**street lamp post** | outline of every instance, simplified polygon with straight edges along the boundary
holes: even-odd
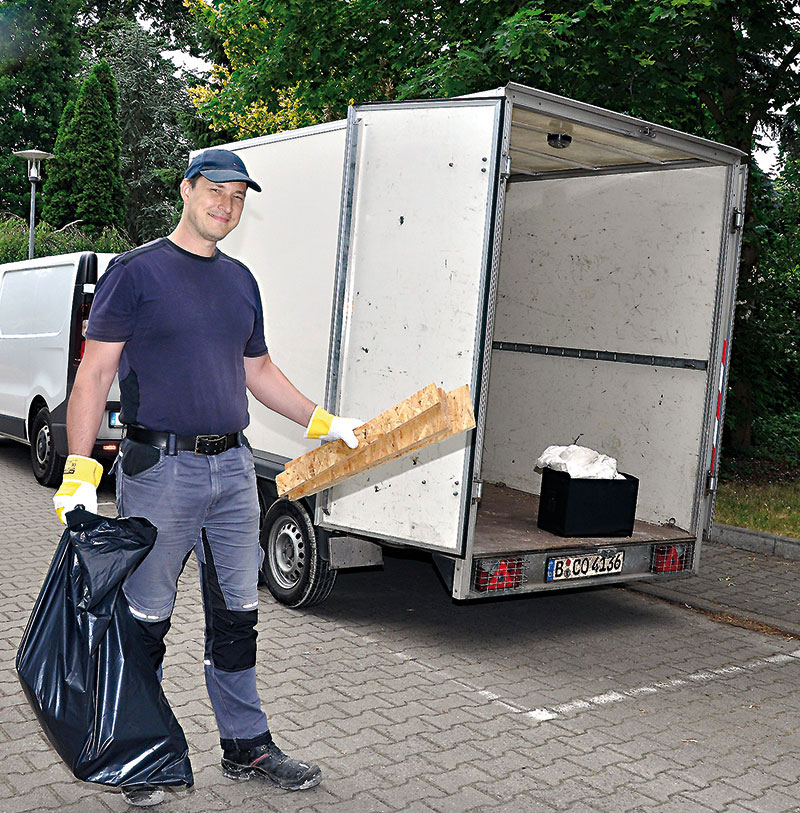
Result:
[[[36,149],[18,151],[12,152],[15,156],[27,159],[28,163],[28,177],[31,183],[31,196],[29,230],[29,242],[28,259],[33,259],[34,255],[34,236],[35,214],[36,183],[41,180],[41,161],[54,158],[53,154]]]

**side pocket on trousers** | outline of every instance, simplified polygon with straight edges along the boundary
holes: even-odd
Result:
[[[131,441],[126,441],[120,453],[119,466],[124,474],[131,477],[141,474],[156,466],[161,460],[163,456],[163,451],[150,445]]]

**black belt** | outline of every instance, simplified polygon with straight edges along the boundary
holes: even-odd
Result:
[[[133,441],[142,443],[166,450],[168,454],[175,454],[179,451],[192,451],[197,455],[217,455],[229,449],[243,445],[243,435],[239,432],[223,435],[214,434],[206,435],[177,435],[173,433],[152,430],[133,425],[128,425],[125,432],[125,436]]]

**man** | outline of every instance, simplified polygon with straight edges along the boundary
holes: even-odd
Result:
[[[244,265],[220,252],[216,246],[239,222],[248,188],[261,192],[236,153],[214,148],[192,159],[180,187],[184,206],[180,222],[172,234],[114,258],[97,285],[84,354],[68,405],[67,426],[70,452],[62,485],[53,499],[60,519],[79,503],[96,513],[96,490],[103,468],[90,457],[113,378],[119,372],[122,421],[127,427],[117,463],[117,501],[119,514],[146,516],[158,529],[157,541],[147,558],[126,580],[123,589],[159,675],[179,576],[192,550],[198,558],[206,623],[205,680],[221,736],[223,775],[235,779],[264,778],[293,791],[317,786],[321,778],[320,767],[285,756],[273,741],[257,693],[255,672],[258,571],[262,554],[259,543],[259,515],[253,458],[242,432],[248,423],[246,388],[266,406],[304,426],[308,438],[343,439],[352,449],[358,444],[352,430],[361,421],[329,415],[298,391],[270,359],[264,339],[262,306],[257,283]],[[159,787],[141,786],[122,788],[127,803],[146,807],[160,802],[165,795]]]

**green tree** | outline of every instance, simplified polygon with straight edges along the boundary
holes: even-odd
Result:
[[[74,220],[81,220],[87,230],[94,232],[106,226],[122,226],[125,214],[125,202],[120,163],[121,145],[118,105],[118,93],[115,80],[107,63],[102,61],[93,67],[82,84],[77,101],[68,103],[63,114],[55,147],[53,166],[44,187],[44,218],[53,225],[61,226]]]
[[[111,116],[111,128],[107,136],[112,143],[114,150],[112,165],[114,186],[113,193],[114,223],[123,223],[126,215],[126,197],[121,170],[122,137],[120,123],[120,99],[117,83],[108,62],[103,58],[92,70],[99,83],[110,110]]]
[[[137,243],[150,240],[170,230],[178,210],[179,198],[177,189],[188,161],[191,145],[186,133],[187,121],[195,116],[182,76],[177,76],[174,64],[162,56],[165,46],[164,41],[144,30],[134,22],[118,18],[112,27],[109,23],[102,52],[115,77],[119,92],[119,104],[124,113],[120,118],[121,130],[121,165],[123,182],[127,191],[127,207],[124,222],[127,231]]]
[[[77,173],[76,156],[76,131],[74,126],[75,110],[75,102],[69,101],[63,111],[53,152],[56,157],[50,161],[43,190],[42,218],[54,226],[62,226],[75,218],[75,205],[73,201],[73,193],[74,179]]]
[[[25,162],[10,155],[12,151],[34,147],[52,151],[55,143],[62,111],[74,88],[74,77],[79,67],[79,40],[73,23],[78,0],[0,0],[0,179],[0,211],[8,211],[27,216],[30,194]]]
[[[112,137],[114,129],[111,111],[95,71],[88,75],[83,84],[75,108],[75,114],[72,125],[75,130],[75,144],[74,161],[76,168],[73,197],[76,215],[82,222],[83,227],[89,234],[99,234],[106,226],[120,226],[116,193],[119,183],[119,165],[114,163],[119,149]]]
[[[192,18],[182,0],[83,0],[79,6],[78,20],[85,40],[95,46],[102,46],[104,31],[115,28],[117,19],[125,19],[133,22],[140,19],[147,21],[158,34],[173,47],[186,49],[199,56],[200,47]]]

